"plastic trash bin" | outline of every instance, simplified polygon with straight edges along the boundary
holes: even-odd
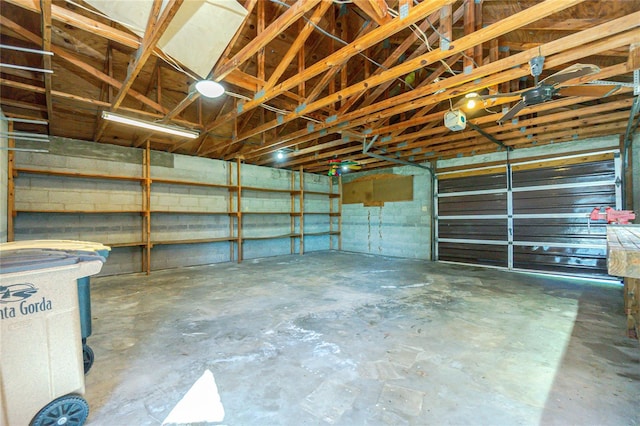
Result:
[[[104,258],[94,253],[76,254],[62,251],[35,249],[7,249],[0,245],[0,426],[29,425],[35,426],[50,425],[78,426],[84,424],[89,408],[83,397],[85,385],[84,381],[77,279],[93,275],[101,270]]]
[[[96,253],[106,259],[110,252],[110,247],[104,245],[100,243],[95,242],[71,240],[27,240],[2,244],[3,250],[28,249],[50,249],[61,250],[84,253]],[[78,290],[79,308],[83,354],[84,373],[87,374],[92,367],[95,357],[93,350],[87,343],[87,339],[92,333],[90,286],[90,277],[82,277],[77,280]]]

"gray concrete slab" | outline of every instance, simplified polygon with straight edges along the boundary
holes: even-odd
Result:
[[[88,375],[86,397],[92,409],[87,425],[159,425],[207,369],[213,373],[225,414],[225,425],[425,425],[429,424],[530,425],[536,424],[639,425],[640,368],[638,342],[626,337],[621,286],[530,275],[447,264],[337,252],[323,252],[163,271],[146,274],[95,278],[92,282],[93,335],[88,340],[96,355],[95,363]]]

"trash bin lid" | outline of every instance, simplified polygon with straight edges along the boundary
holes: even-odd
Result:
[[[49,249],[72,250],[99,252],[103,252],[108,253],[111,249],[110,247],[97,242],[70,240],[58,240],[52,239],[50,240],[27,240],[4,243],[0,244],[0,251],[28,248],[42,248]],[[100,253],[105,257],[105,254]]]
[[[78,263],[84,261],[100,260],[104,263],[104,258],[96,254],[91,253],[81,254],[75,254],[58,250],[36,249],[20,249],[16,250],[3,251],[0,255],[0,274],[4,274],[56,267],[64,266]]]

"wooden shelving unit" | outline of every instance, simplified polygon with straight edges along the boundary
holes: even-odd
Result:
[[[125,241],[106,244],[114,248],[129,247],[141,247],[143,251],[142,262],[142,270],[151,273],[151,253],[154,246],[184,244],[229,243],[229,260],[242,262],[245,241],[291,239],[291,253],[304,254],[305,237],[330,236],[330,249],[334,248],[334,237],[340,237],[340,182],[338,182],[338,191],[334,192],[334,182],[331,183],[329,191],[313,191],[304,189],[304,172],[301,166],[298,172],[291,172],[290,188],[268,188],[242,185],[241,174],[242,163],[238,161],[230,164],[226,183],[214,183],[155,177],[151,176],[150,150],[147,145],[142,158],[142,176],[116,175],[57,170],[50,170],[27,167],[17,167],[10,161],[9,189],[10,193],[8,214],[10,221],[9,237],[13,240],[13,218],[20,213],[103,215],[121,214],[140,215],[140,239],[136,241]],[[15,186],[15,179],[22,174],[45,175],[73,179],[80,178],[98,180],[139,182],[141,187],[141,202],[139,208],[115,210],[111,209],[61,209],[15,208],[15,197],[12,191]],[[154,241],[153,220],[164,215],[225,216],[229,217],[229,229],[227,235],[206,238],[158,239]],[[152,202],[153,187],[158,184],[189,187],[216,188],[225,191],[224,195],[227,200],[227,209],[220,211],[165,208],[153,207]],[[253,216],[283,215],[290,218],[289,232],[268,235],[244,236],[243,218]],[[290,210],[266,211],[243,211],[243,201],[250,201],[253,193],[283,194],[279,203],[284,205],[287,199],[290,205]],[[320,232],[305,232],[305,217],[312,215],[327,215],[329,219],[329,230]],[[328,211],[305,211],[305,197],[326,197],[328,201]]]

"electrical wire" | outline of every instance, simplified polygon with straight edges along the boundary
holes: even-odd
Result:
[[[303,16],[303,18],[317,30],[326,36],[345,45],[349,45],[349,43],[330,33],[325,30],[309,20],[307,17]],[[357,55],[361,56],[378,67],[385,70],[389,70],[389,68],[360,52]],[[290,8],[291,6],[278,0],[271,0],[271,2]],[[397,80],[411,88],[413,91],[414,87],[409,84],[405,81],[399,78],[396,78]],[[345,4],[352,3],[352,1],[346,1],[334,0],[334,3],[339,4]]]
[[[445,40],[449,43],[453,42],[452,41],[446,37],[440,32],[439,32],[431,22],[427,16],[426,20],[434,31],[437,34],[444,40]],[[461,55],[469,60],[473,63],[476,68],[479,68],[479,66],[475,60],[474,59],[463,52],[460,52]]]
[[[417,34],[420,39],[426,46],[428,51],[432,53],[433,49],[429,42],[428,37],[416,24],[409,25],[414,33]],[[455,76],[456,72],[452,69],[450,67],[443,59],[438,60],[445,68],[450,73]],[[389,13],[394,17],[398,17],[400,15],[392,9],[388,9]],[[433,26],[427,18],[427,21],[432,28],[434,28]],[[448,40],[440,34],[440,33],[436,31],[440,36],[446,40]]]
[[[88,12],[119,24],[135,32],[145,32],[137,27],[128,23],[114,19],[104,14],[88,8],[71,0],[64,0],[68,3]],[[181,67],[175,59],[163,52],[160,58],[177,71],[196,81],[200,80],[200,78]],[[292,112],[281,109],[262,103],[261,102],[260,106],[270,111],[283,115]],[[251,100],[251,98],[233,92],[225,91],[228,95],[245,100]],[[321,121],[305,116],[300,117],[317,123],[321,123]]]

